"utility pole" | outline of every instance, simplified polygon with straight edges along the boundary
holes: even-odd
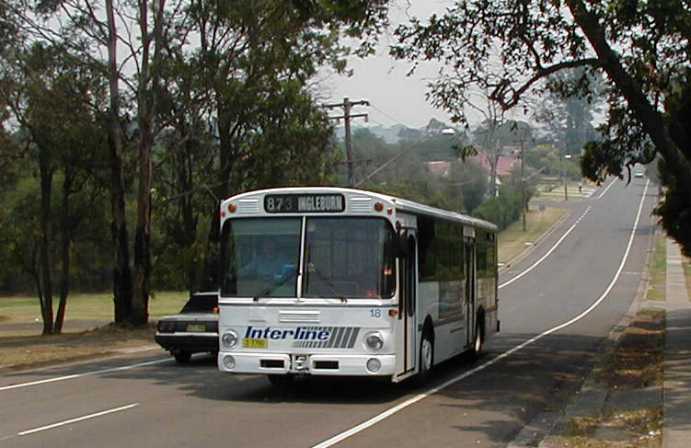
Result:
[[[522,229],[525,233],[527,229],[526,216],[526,193],[524,171],[524,140],[522,137],[520,140],[520,149],[521,167],[521,171],[520,175],[521,179],[521,205],[522,225]]]
[[[568,202],[568,189],[567,185],[566,166],[567,160],[571,160],[571,155],[566,153],[563,157],[562,162],[562,174],[564,185],[564,200]]]
[[[352,107],[359,105],[369,106],[369,101],[365,100],[351,102],[347,97],[343,99],[343,103],[327,104],[321,106],[328,109],[337,108],[343,108],[344,112],[342,116],[328,117],[331,119],[339,120],[344,118],[345,128],[345,140],[347,163],[347,169],[348,185],[353,188],[354,185],[353,159],[352,152],[351,129],[350,122],[352,118],[363,118],[367,121],[368,114],[364,113],[358,114],[351,114]]]

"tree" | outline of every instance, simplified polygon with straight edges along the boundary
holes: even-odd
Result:
[[[657,211],[667,232],[681,244],[685,253],[691,254],[691,158],[689,112],[691,94],[689,60],[691,11],[684,0],[654,0],[643,2],[615,0],[597,2],[532,0],[490,0],[481,2],[460,1],[441,16],[435,15],[425,24],[417,20],[396,30],[400,42],[391,50],[395,57],[445,61],[443,72],[430,91],[434,103],[452,112],[458,120],[465,120],[463,108],[469,89],[488,89],[491,97],[507,109],[517,106],[527,108],[530,94],[541,94],[547,89],[568,98],[577,94],[589,100],[593,92],[590,73],[604,73],[607,77],[608,115],[601,142],[588,145],[582,163],[584,174],[599,181],[609,174],[620,176],[635,163],[648,163],[658,153],[663,157],[666,174],[662,179],[667,188],[664,201]],[[585,75],[575,80],[545,81],[554,73],[581,67]],[[499,60],[499,70],[490,62]]]
[[[4,72],[4,86],[12,86],[3,92],[8,99],[14,118],[24,131],[24,137],[30,150],[29,154],[38,167],[40,191],[40,205],[35,211],[39,216],[39,244],[28,249],[33,253],[30,259],[37,261],[27,270],[35,276],[45,334],[60,333],[63,325],[69,289],[70,269],[70,249],[84,211],[77,212],[73,202],[74,196],[82,191],[93,173],[93,162],[86,162],[102,152],[103,140],[98,114],[94,113],[94,103],[103,98],[103,85],[92,71],[84,69],[79,62],[63,48],[35,43],[29,50],[15,50],[12,67]],[[53,301],[55,270],[54,254],[59,255],[59,303],[56,314],[53,310]],[[54,202],[54,184],[56,179],[62,181],[59,207]],[[85,164],[90,166],[84,171]]]
[[[587,142],[598,140],[598,135],[592,123],[594,119],[594,113],[599,112],[599,105],[601,98],[601,79],[588,81],[593,84],[593,95],[590,101],[578,94],[564,99],[560,94],[549,92],[544,96],[543,100],[538,106],[534,116],[545,128],[549,137],[555,145],[559,148],[561,153],[579,156]],[[563,78],[569,78],[573,83],[584,74],[581,68],[554,74],[550,79],[558,81]]]

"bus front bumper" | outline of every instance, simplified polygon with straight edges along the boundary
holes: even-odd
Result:
[[[297,374],[343,376],[392,376],[395,372],[395,355],[332,355],[322,354],[304,355],[273,353],[248,353],[220,352],[217,359],[219,370],[230,373],[245,374]]]

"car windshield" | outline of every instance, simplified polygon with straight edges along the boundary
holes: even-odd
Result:
[[[393,230],[386,220],[377,218],[339,218],[307,218],[303,297],[376,298],[392,298],[395,287],[395,276],[393,248],[394,234]]]
[[[248,218],[227,221],[224,227],[223,251],[226,255],[222,292],[223,296],[240,297],[295,297],[297,293],[297,267],[299,263],[299,257],[301,230],[301,218]]]

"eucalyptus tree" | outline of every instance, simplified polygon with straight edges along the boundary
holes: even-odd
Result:
[[[529,95],[553,91],[567,97],[578,95],[587,99],[593,94],[592,73],[606,74],[607,121],[601,130],[603,140],[587,146],[582,165],[584,174],[600,182],[608,174],[621,176],[636,163],[649,163],[658,152],[664,161],[666,191],[664,203],[657,210],[668,233],[679,241],[687,254],[691,252],[691,158],[689,114],[691,94],[689,61],[691,12],[685,0],[655,0],[642,2],[618,0],[587,2],[583,0],[489,0],[480,2],[458,1],[443,14],[433,16],[426,22],[415,20],[397,29],[399,41],[391,51],[397,57],[415,60],[430,59],[444,62],[441,75],[433,84],[430,94],[434,102],[455,114],[458,120],[465,120],[463,106],[471,89],[488,89],[491,97],[507,109],[515,107],[530,108]],[[584,75],[576,79],[547,80],[556,73],[581,67]]]
[[[34,43],[29,49],[18,49],[13,53],[12,66],[3,71],[3,92],[13,117],[22,131],[21,136],[29,149],[28,157],[37,165],[40,189],[40,201],[34,210],[38,215],[38,242],[30,258],[37,263],[29,271],[38,273],[36,286],[41,307],[44,334],[61,333],[69,290],[70,266],[70,252],[80,220],[85,214],[75,208],[72,199],[77,193],[81,194],[94,174],[93,158],[101,154],[105,142],[102,136],[101,121],[97,103],[104,100],[104,85],[96,73],[86,68],[62,47]],[[59,304],[56,314],[53,309],[54,266],[60,264]],[[62,181],[58,207],[54,198],[54,184],[56,177]],[[53,258],[54,253],[59,254],[60,262],[56,264]]]

